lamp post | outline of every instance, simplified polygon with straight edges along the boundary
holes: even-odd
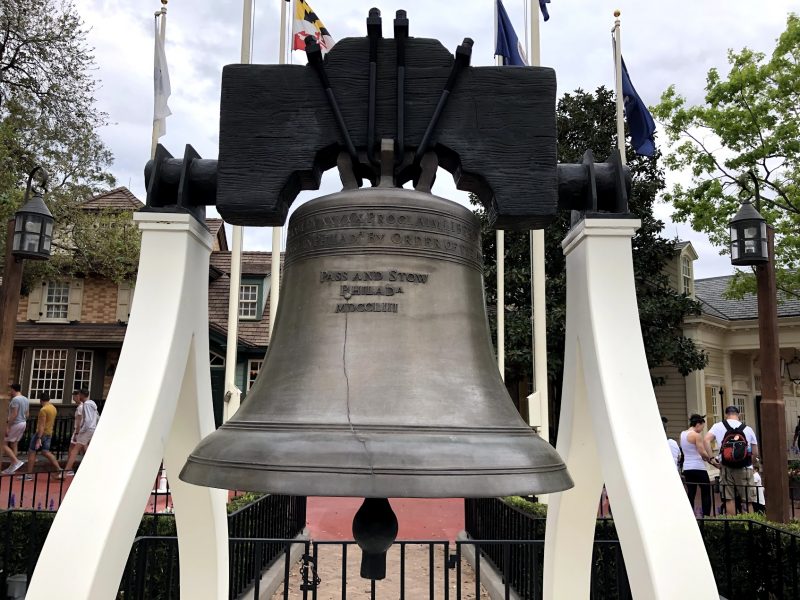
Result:
[[[39,260],[47,260],[50,255],[54,219],[44,202],[43,193],[46,189],[48,175],[41,167],[36,167],[29,173],[23,205],[8,222],[3,284],[0,290],[0,358],[0,395],[3,399],[0,403],[0,439],[4,439],[9,402],[8,388],[11,378],[10,370],[14,341],[24,259]],[[33,182],[38,173],[43,183],[40,188],[34,187]],[[32,187],[34,192],[31,198]]]
[[[780,353],[777,316],[777,295],[774,260],[774,231],[750,202],[745,202],[730,223],[730,239],[731,263],[735,266],[755,266],[757,286],[760,356],[762,398],[760,408],[762,438],[759,442],[764,463],[764,477],[767,518],[777,522],[787,522],[789,518],[789,495],[785,433],[786,429],[785,410],[780,370]]]

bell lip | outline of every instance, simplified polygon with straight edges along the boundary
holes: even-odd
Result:
[[[481,498],[558,493],[573,488],[574,483],[565,466],[533,474],[519,475],[488,475],[484,473],[469,475],[446,476],[438,475],[402,475],[386,476],[326,474],[289,472],[285,473],[258,471],[233,467],[210,469],[208,465],[194,462],[191,456],[179,474],[180,481],[198,486],[272,494],[317,497],[426,498]]]

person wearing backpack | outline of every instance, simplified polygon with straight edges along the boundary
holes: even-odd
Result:
[[[740,422],[738,407],[731,405],[726,408],[725,413],[726,419],[713,425],[706,437],[706,441],[716,440],[720,464],[720,490],[726,506],[726,515],[736,515],[735,499],[737,496],[746,503],[748,512],[753,512],[753,504],[756,500],[756,491],[752,466],[754,461],[759,462],[757,440],[752,428]]]

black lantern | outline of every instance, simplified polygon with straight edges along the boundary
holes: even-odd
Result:
[[[46,186],[48,177],[45,171],[39,166],[29,173],[24,204],[15,214],[15,223],[12,253],[15,257],[22,259],[47,260],[50,256],[54,219],[44,202],[42,189],[36,189],[31,199],[30,195],[33,179],[35,174],[40,170],[43,181],[42,188]]]
[[[763,264],[769,262],[766,222],[750,202],[745,202],[730,222],[730,240],[731,262],[734,266],[749,266]]]
[[[790,361],[785,363],[785,371],[788,378],[790,380],[796,385],[800,385],[800,357],[796,356]]]

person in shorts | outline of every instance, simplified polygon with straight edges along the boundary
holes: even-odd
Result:
[[[36,461],[36,453],[40,451],[45,458],[49,461],[56,471],[62,470],[57,460],[50,450],[51,442],[57,413],[57,409],[51,404],[49,394],[43,393],[39,396],[40,406],[36,430],[30,442],[28,453],[26,473],[23,478],[28,481],[33,479],[33,472]]]
[[[63,476],[69,477],[74,475],[73,467],[79,453],[85,453],[93,435],[98,421],[99,416],[96,403],[89,398],[88,390],[82,389],[73,394],[79,404],[76,410],[75,428],[70,449],[65,467],[63,472]]]
[[[725,501],[726,515],[736,515],[736,498],[746,503],[748,512],[753,512],[753,503],[757,501],[757,490],[753,476],[752,461],[759,462],[758,446],[755,434],[751,427],[745,425],[743,433],[750,448],[751,457],[748,465],[737,467],[730,467],[722,463],[720,469],[720,492]],[[705,438],[706,442],[716,439],[717,449],[721,451],[723,440],[728,431],[722,421],[712,426]],[[725,413],[726,421],[731,428],[736,428],[743,424],[739,421],[739,409],[732,405],[726,408]]]
[[[18,444],[25,432],[29,408],[29,402],[27,398],[21,394],[21,387],[19,383],[14,383],[10,385],[10,401],[5,438],[2,451],[11,458],[10,466],[1,473],[6,474],[10,474],[15,472],[24,464],[17,456],[18,448]]]

